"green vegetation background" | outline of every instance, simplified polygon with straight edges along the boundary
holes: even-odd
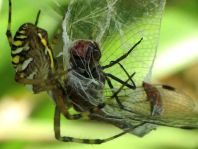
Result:
[[[19,126],[14,124],[6,130],[2,131],[1,122],[0,123],[0,149],[26,149],[44,148],[48,149],[53,148],[65,148],[69,149],[88,148],[102,148],[104,149],[111,148],[120,149],[118,148],[143,149],[198,149],[198,131],[190,131],[171,128],[161,127],[155,131],[152,132],[143,138],[138,138],[129,134],[102,145],[88,145],[72,143],[63,143],[55,141],[53,134],[53,111],[54,106],[52,100],[45,93],[40,95],[33,95],[23,86],[14,82],[14,70],[11,65],[10,49],[5,34],[7,26],[8,4],[8,0],[0,0],[1,9],[0,14],[0,90],[0,102],[11,97],[18,101],[22,98],[29,103],[26,105],[33,109],[32,110],[29,115],[27,120],[20,125]],[[191,35],[197,29],[198,21],[198,0],[193,0],[189,1],[183,0],[168,0],[162,24],[160,47],[166,46],[171,43]],[[65,120],[63,121],[64,133],[73,136],[85,138],[98,138],[107,137],[119,131],[119,129],[102,124],[94,123],[91,124],[83,121],[77,122],[70,122]],[[41,8],[45,8],[42,13],[48,12],[46,5],[53,0],[32,1],[22,0],[13,1],[13,14],[12,27],[13,33],[24,22],[34,22],[37,11]],[[50,17],[45,14],[42,14],[41,19],[40,26],[44,28],[50,32],[52,27],[49,22]]]

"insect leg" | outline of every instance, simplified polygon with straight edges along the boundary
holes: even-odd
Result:
[[[109,73],[105,73],[104,72],[105,76],[108,76],[105,78],[109,77],[114,80],[120,83],[121,84],[125,84],[125,86],[131,89],[135,89],[136,87],[136,86],[126,83],[124,83],[126,82],[113,75]],[[134,72],[133,75],[135,74]]]
[[[110,79],[107,77],[106,78],[108,84],[112,91],[113,95],[112,94],[111,98],[115,98],[116,100],[116,101],[121,109],[125,109],[126,110],[120,101],[117,95],[118,95],[123,88],[125,86],[127,85],[125,84],[129,83],[127,82],[131,80],[131,78],[136,74],[134,73],[130,76],[129,77],[122,85],[115,93],[114,88],[112,84]]]
[[[129,79],[130,77],[130,76],[128,72],[126,70],[122,64],[118,63],[119,65],[123,70],[128,77]],[[131,77],[130,82],[131,80],[133,87],[134,85],[134,89],[136,89],[136,87],[135,83]],[[132,74],[135,75],[135,72]]]
[[[123,88],[123,87],[127,85],[124,85],[129,81],[131,81],[133,76],[135,75],[135,71],[132,75],[129,75],[129,78],[124,82],[126,83],[122,84],[122,86],[115,92],[114,93],[112,96],[112,98],[116,97],[120,92]]]
[[[142,37],[138,42],[134,45],[133,46],[128,52],[118,58],[114,61],[112,61],[108,64],[104,66],[101,66],[101,67],[103,70],[107,68],[111,67],[116,64],[118,63],[127,57],[132,51],[134,49],[140,44],[143,39]]]
[[[65,142],[74,142],[78,143],[91,144],[101,144],[109,141],[119,137],[129,132],[135,128],[139,126],[139,125],[136,126],[120,133],[111,137],[104,139],[83,139],[71,137],[65,136],[62,137],[60,133],[60,112],[58,107],[56,106],[55,110],[54,121],[54,126],[55,138],[58,140]]]
[[[111,82],[111,81],[107,76],[106,78],[107,82],[109,87],[110,87],[111,90],[113,95],[114,95],[114,90],[113,92],[114,88]],[[121,109],[123,109],[124,108],[122,104],[118,98],[118,96],[116,95],[113,97],[117,100],[116,101]]]

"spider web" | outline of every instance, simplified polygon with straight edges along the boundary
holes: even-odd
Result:
[[[159,33],[162,15],[164,10],[165,0],[99,0],[68,0],[62,15],[65,18],[62,24],[63,32],[63,64],[65,69],[68,69],[69,65],[69,54],[68,50],[71,45],[72,47],[73,42],[80,39],[95,40],[99,45],[102,53],[102,57],[100,62],[101,66],[106,65],[128,52],[128,50],[142,38],[143,38],[142,42],[132,51],[128,57],[121,61],[121,63],[130,75],[136,73],[133,79],[137,87],[138,86],[142,86],[143,81],[149,82],[151,78],[151,72],[155,57],[159,39]],[[83,99],[94,105],[106,101],[112,94],[109,86],[105,84],[104,91],[104,96],[99,98],[95,99],[95,95],[100,95],[97,89],[97,84],[93,84],[91,91],[85,78],[81,80],[75,79],[71,79],[70,83],[73,83],[76,89],[76,93],[79,94],[82,89],[84,94],[85,92],[87,97]],[[135,116],[142,116],[130,113],[129,117],[124,116],[128,114],[120,109],[114,100],[113,103],[106,106],[103,110],[103,112],[111,116],[115,116],[121,118],[121,125],[124,124],[130,125],[128,127],[132,127],[131,125],[142,123],[139,121],[129,119]],[[134,102],[145,102],[146,97],[141,93],[145,92],[140,87],[140,91],[128,89],[125,87],[127,93],[124,92],[124,88],[121,92],[123,103],[127,103],[127,104],[135,107]],[[128,77],[118,64],[117,64],[105,70],[105,72],[110,73],[118,78],[122,79],[124,81],[128,79]],[[137,130],[133,130],[132,134],[143,135],[153,129],[155,125],[146,124]],[[115,89],[119,89],[122,84],[112,80],[112,83]],[[138,109],[138,112],[142,113],[145,107],[140,105]],[[150,113],[150,107],[148,103],[145,103],[148,114]],[[136,98],[139,94],[142,98]],[[86,96],[82,94],[82,98]],[[123,127],[118,125],[118,127],[123,128]],[[113,118],[110,122],[114,121]],[[126,95],[132,95],[129,97]],[[72,78],[71,74],[70,78]]]
[[[68,49],[72,44],[73,41],[80,39],[85,39],[92,40],[96,41],[99,45],[102,52],[102,57],[100,63],[103,66],[109,64],[109,62],[115,60],[119,57],[125,53],[136,43],[143,37],[143,41],[134,49],[128,57],[124,59],[121,63],[125,68],[129,74],[136,73],[133,79],[136,85],[141,86],[143,81],[149,82],[151,78],[151,71],[155,57],[158,43],[159,39],[159,34],[161,19],[164,7],[165,0],[114,0],[69,0],[66,5],[67,10],[64,17],[65,17],[64,22],[65,21],[63,29],[65,29],[63,37],[65,41],[63,51],[64,57],[64,61],[65,69],[68,65]],[[111,73],[115,76],[124,80],[128,78],[122,69],[118,65],[114,65],[114,66],[105,70],[105,72]],[[122,85],[113,80],[113,87],[118,88]]]

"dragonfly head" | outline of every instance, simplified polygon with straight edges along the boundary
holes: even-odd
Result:
[[[89,68],[91,70],[95,68],[99,65],[99,61],[101,57],[101,53],[98,44],[96,42],[89,40],[77,40],[74,44],[70,49],[70,62],[75,68],[75,66],[82,69],[86,69]]]

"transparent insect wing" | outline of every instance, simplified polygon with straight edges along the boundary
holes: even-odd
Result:
[[[114,60],[125,53],[138,41],[143,37],[143,41],[138,45],[126,59],[121,62],[130,75],[135,72],[137,72],[133,78],[137,86],[141,84],[143,80],[149,81],[151,69],[156,52],[157,44],[158,46],[159,32],[161,19],[165,4],[165,0],[152,0],[148,1],[136,0],[103,0],[99,1],[95,0],[70,0],[68,4],[68,10],[66,14],[66,22],[67,37],[68,41],[73,41],[77,39],[87,39],[96,41],[99,45],[101,49],[102,53],[101,66],[109,64],[109,62]],[[123,71],[118,65],[114,65],[114,66],[105,70],[105,71],[125,80],[128,79],[126,75]],[[120,87],[120,84],[113,80],[114,87]]]
[[[198,101],[194,99],[182,92],[177,90],[173,90],[167,89],[160,85],[155,85],[157,86],[153,86],[158,90],[160,97],[160,106],[158,107],[160,112],[156,114],[152,114],[153,110],[151,108],[151,102],[150,102],[146,93],[143,87],[141,87],[137,88],[135,92],[131,92],[130,90],[122,90],[119,97],[122,101],[123,106],[124,105],[125,110],[120,110],[116,103],[113,103],[116,101],[111,100],[110,102],[110,99],[108,105],[103,111],[109,114],[113,114],[112,110],[118,116],[118,112],[120,114],[119,116],[123,118],[126,122],[127,123],[131,123],[131,125],[134,120],[137,121],[141,121],[149,123],[158,125],[162,125],[174,127],[193,128],[198,128]]]
[[[159,37],[159,32],[161,19],[164,8],[165,0],[138,1],[136,0],[129,1],[123,0],[125,1],[118,1],[114,8],[114,16],[111,21],[111,26],[114,25],[114,28],[108,30],[109,34],[106,38],[104,43],[102,43],[102,65],[107,64],[109,61],[114,60],[121,55],[125,53],[136,43],[143,37],[142,41],[131,53],[128,57],[124,59],[121,63],[125,68],[129,74],[136,72],[135,76],[132,78],[137,86],[141,85],[143,80],[149,81],[150,80],[152,65],[155,58]],[[115,75],[123,80],[127,80],[127,76],[123,71],[118,65],[114,65],[114,66],[105,71]],[[119,85],[114,82],[114,86],[118,87]]]

